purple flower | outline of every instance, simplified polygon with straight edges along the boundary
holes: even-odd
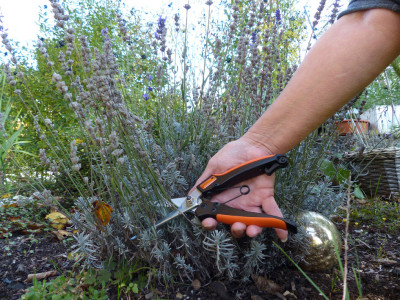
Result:
[[[146,77],[148,81],[151,81],[153,78],[153,76],[151,75],[149,75]]]
[[[257,36],[258,31],[256,30],[252,32],[250,39],[250,45],[252,48],[257,46],[258,38],[258,34]]]
[[[275,15],[276,22],[279,26],[281,23],[281,14],[280,9],[277,9]]]
[[[108,28],[103,28],[101,31],[102,36],[104,37],[103,40],[104,41],[109,41],[110,39],[109,35],[108,34]]]
[[[149,95],[146,93],[143,94],[143,99],[147,101],[149,99]]]
[[[166,17],[164,18],[163,19],[161,15],[158,20],[158,25],[157,29],[155,33],[155,38],[158,40],[162,40],[166,33],[165,22],[166,24]]]
[[[153,88],[151,87],[146,88],[149,90],[147,91],[151,91],[149,92],[153,91]]]

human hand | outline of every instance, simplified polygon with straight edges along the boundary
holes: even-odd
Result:
[[[213,174],[223,173],[229,169],[248,161],[272,154],[267,150],[261,148],[242,138],[227,144],[216,154],[211,158],[205,170],[196,183],[195,187]],[[259,213],[263,211],[267,214],[283,217],[283,216],[274,198],[274,175],[270,176],[264,174],[243,182],[240,184],[249,186],[250,190],[249,194],[243,195],[232,201],[227,203],[227,205],[246,211]],[[237,238],[243,237],[246,233],[250,237],[254,237],[258,235],[262,232],[262,228],[255,225],[251,225],[247,226],[239,221],[231,225],[232,234]],[[213,202],[218,202],[223,203],[239,195],[238,189],[229,189],[211,198]],[[213,230],[217,225],[217,221],[211,218],[206,218],[202,223],[203,227],[209,230]],[[286,241],[288,233],[284,230],[280,229],[275,229],[278,236],[282,241]]]

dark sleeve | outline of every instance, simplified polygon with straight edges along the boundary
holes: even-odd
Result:
[[[400,12],[400,0],[351,0],[346,10],[345,10],[339,14],[338,18],[342,17],[342,16],[353,12],[371,9],[376,8],[383,8],[391,10],[395,12]]]

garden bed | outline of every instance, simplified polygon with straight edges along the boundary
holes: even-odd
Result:
[[[363,299],[400,299],[400,221],[397,202],[375,201],[360,201],[353,204],[350,224],[349,253],[348,257],[349,267],[349,277],[348,281],[351,299],[355,299],[360,295],[352,268],[361,276]],[[236,295],[243,299],[322,299],[318,292],[297,269],[288,263],[286,267],[279,268],[269,278],[270,282],[264,278],[253,277],[251,283],[232,282],[225,284],[218,281],[202,282],[196,282],[192,285],[178,282],[167,287],[152,283],[131,297],[141,299],[234,299]],[[67,278],[73,268],[73,261],[67,258],[71,251],[68,240],[61,241],[51,232],[28,235],[16,231],[10,239],[0,239],[0,299],[19,299],[32,284],[25,282],[29,274],[45,272],[55,270],[58,276],[64,274]],[[342,299],[342,277],[338,268],[328,271],[316,273],[307,273],[310,277],[330,299]],[[344,210],[342,210],[333,218],[342,234],[345,229]],[[117,299],[118,291],[115,285],[110,284],[107,289],[108,299]],[[80,268],[74,268],[75,274]]]

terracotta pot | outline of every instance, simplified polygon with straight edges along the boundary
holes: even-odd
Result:
[[[338,125],[337,129],[340,135],[344,135],[351,134],[355,133],[356,131],[362,133],[367,133],[369,128],[370,122],[367,120],[346,119],[341,122]]]

